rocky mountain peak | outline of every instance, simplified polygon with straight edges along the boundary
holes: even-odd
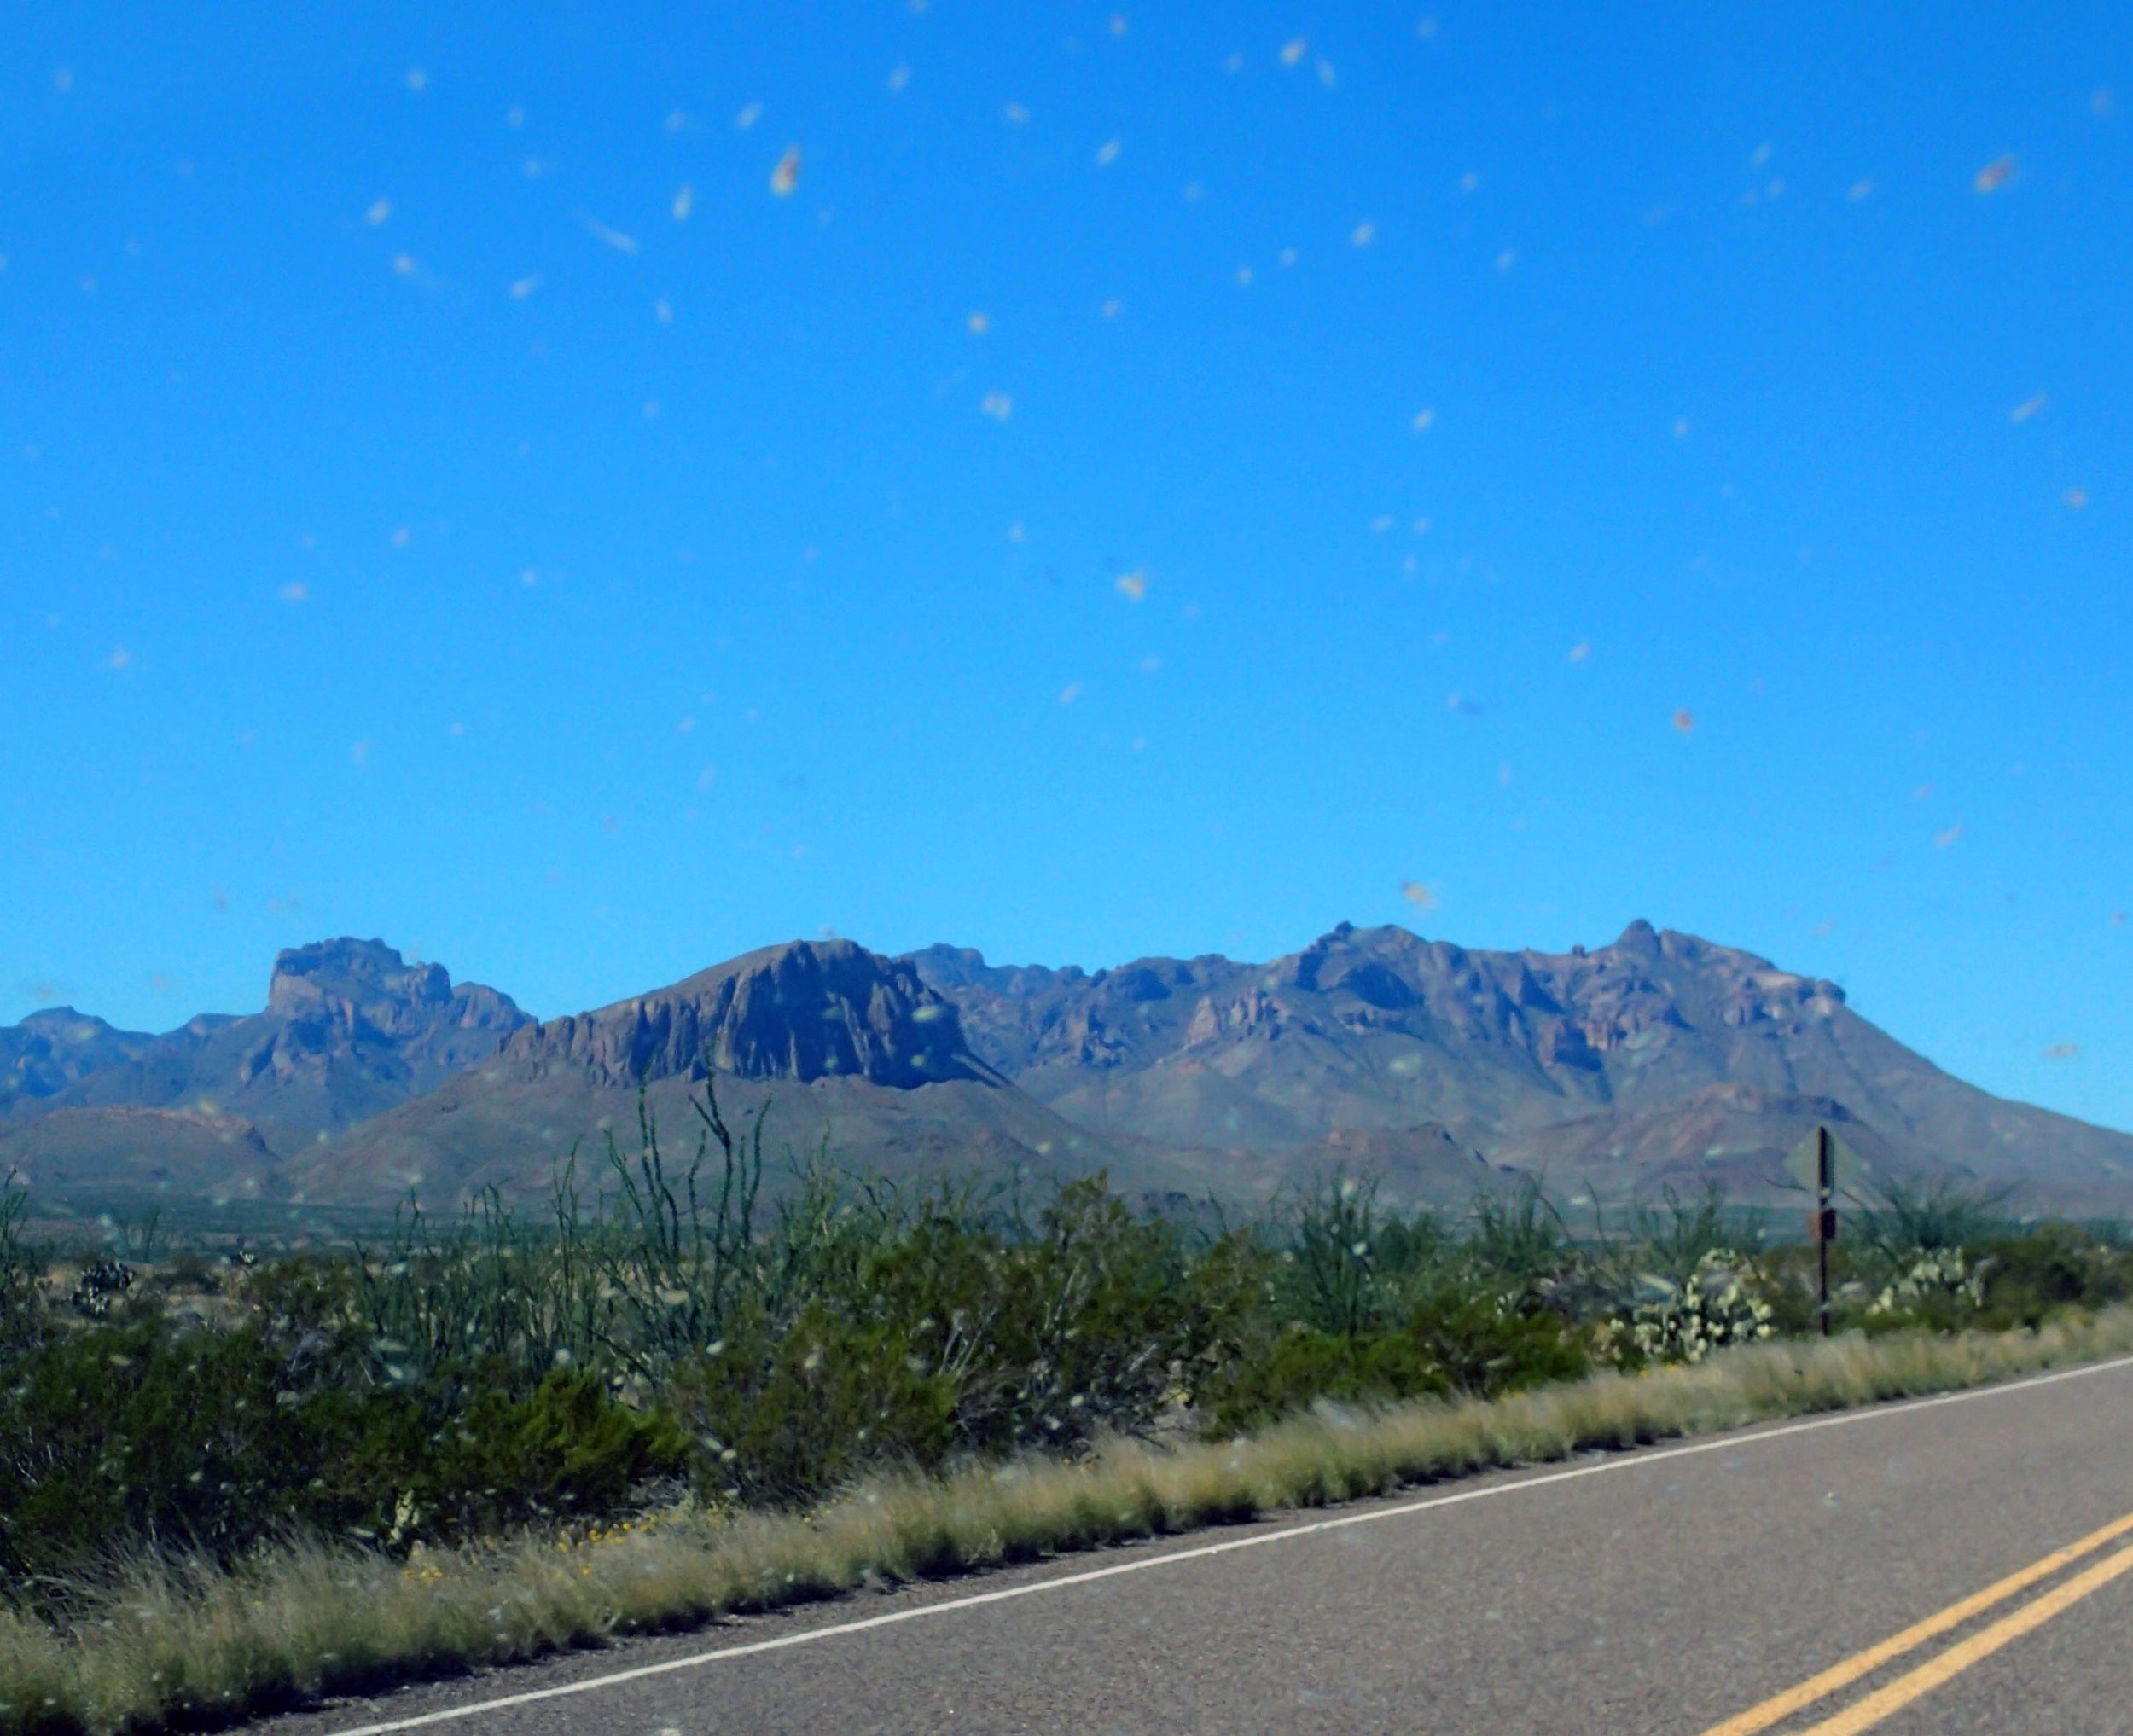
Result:
[[[68,1004],[36,1009],[20,1019],[18,1030],[33,1033],[51,1043],[83,1044],[106,1035],[117,1034],[114,1028],[99,1016],[83,1013]]]
[[[528,1021],[508,996],[478,984],[455,985],[442,964],[409,961],[381,940],[343,937],[284,950],[277,955],[270,983],[267,1013],[330,1040],[396,1040],[426,1037],[441,1030],[459,1029],[503,1034]]]
[[[421,1009],[435,1009],[448,1004],[452,996],[450,975],[440,964],[409,964],[398,950],[376,939],[367,941],[345,937],[284,950],[277,955],[270,982],[267,1012],[298,1021],[325,1016],[347,1026],[357,1016],[366,1016],[381,1031],[395,1031]]]
[[[1661,953],[1660,939],[1658,932],[1648,920],[1640,918],[1630,921],[1613,943],[1612,949],[1631,955],[1656,957]]]
[[[545,1071],[559,1066],[584,1068],[600,1084],[613,1086],[715,1071],[747,1077],[807,1082],[835,1077],[902,1089],[957,1079],[998,1083],[997,1075],[968,1051],[955,1006],[925,984],[910,961],[887,959],[842,939],[822,942],[798,941],[760,949],[657,991],[576,1017],[555,1019],[518,1032],[503,1049],[506,1061]]]
[[[34,1010],[13,1027],[0,1027],[0,1118],[37,1108],[93,1071],[131,1060],[147,1050],[156,1040],[148,1033],[121,1031],[99,1017],[83,1013],[71,1006],[57,1006]]]

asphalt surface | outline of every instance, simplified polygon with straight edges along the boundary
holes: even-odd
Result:
[[[1223,1733],[1697,1736],[2133,1512],[2133,1364],[2117,1364],[1915,1406],[1885,1408],[1600,1459],[1439,1486],[1397,1499],[1282,1518],[631,1643],[270,1721],[274,1736],[427,1729],[445,1736],[698,1736],[698,1733]],[[2133,1722],[2133,1529],[1834,1692],[1764,1727],[1788,1736],[1817,1729],[1938,1658],[1948,1676],[1878,1720],[1848,1726],[1901,1736],[2126,1736]],[[2063,1606],[1962,1668],[2006,1618],[2062,1587]],[[2069,1581],[2091,1569],[2106,1576],[2084,1594]],[[615,1681],[619,1672],[683,1666]]]

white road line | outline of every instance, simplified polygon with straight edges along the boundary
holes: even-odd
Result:
[[[1715,1451],[1735,1450],[1785,1437],[2032,1389],[2133,1365],[2130,1356],[2075,1368],[1918,1400],[1875,1405],[1758,1431],[1752,1434],[1730,1433],[1668,1449],[1639,1453],[1526,1478],[1198,1546],[1021,1585],[971,1594],[838,1624],[715,1650],[432,1712],[330,1732],[327,1736],[385,1736],[736,1659],[1287,1541]]]

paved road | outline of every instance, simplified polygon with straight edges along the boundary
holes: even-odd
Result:
[[[1912,1406],[1886,1408],[1472,1482],[1363,1504],[746,1621],[273,1721],[274,1736],[430,1730],[440,1736],[699,1736],[699,1733],[1243,1733],[1625,1736],[1845,1736],[1867,1728],[1892,1736],[2126,1736],[2133,1716],[2133,1362]],[[1810,1679],[1831,1670],[1858,1677],[1818,1695]],[[1897,1635],[1898,1656],[1859,1658]],[[1904,1637],[1938,1614],[1944,1631]]]

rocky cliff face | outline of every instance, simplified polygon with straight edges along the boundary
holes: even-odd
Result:
[[[1051,1113],[968,1051],[955,1006],[927,986],[910,965],[838,940],[764,948],[642,996],[516,1031],[495,1058],[291,1164],[290,1184],[305,1199],[386,1200],[415,1190],[428,1202],[460,1200],[488,1186],[516,1198],[546,1198],[558,1164],[586,1157],[575,1173],[588,1187],[603,1185],[605,1133],[613,1129],[626,1150],[640,1103],[679,1149],[700,1138],[699,1085],[716,1072],[715,1095],[734,1127],[763,1127],[771,1154],[826,1150],[842,1168],[905,1181],[948,1171],[999,1177],[1015,1168],[1037,1175],[1073,1175],[1107,1164],[1121,1177],[1148,1152],[1124,1150]],[[1152,1154],[1147,1173],[1172,1185],[1194,1173],[1167,1151]]]
[[[276,957],[264,1014],[237,1023],[220,1046],[238,1051],[237,1073],[244,1085],[269,1076],[286,1083],[354,1069],[375,1078],[403,1080],[416,1095],[461,1068],[493,1055],[504,1038],[531,1021],[509,997],[479,984],[456,984],[439,963],[410,963],[381,941],[343,938],[282,951]]]
[[[454,985],[443,966],[410,963],[383,942],[343,938],[283,951],[275,961],[265,1011],[250,1016],[203,1015],[160,1037],[119,1031],[64,1009],[38,1014],[0,1036],[0,1059],[19,1054],[24,1086],[7,1106],[15,1123],[60,1112],[180,1108],[210,1116],[227,1112],[253,1123],[273,1149],[286,1152],[431,1089],[462,1068],[492,1056],[505,1036],[530,1020],[506,996],[478,984]],[[91,1123],[75,1118],[58,1125],[87,1139]]]
[[[955,1080],[997,1083],[997,1075],[968,1051],[955,1005],[927,986],[915,968],[842,941],[797,942],[752,953],[659,991],[586,1013],[526,1027],[507,1042],[497,1063],[507,1071],[579,1070],[602,1088],[682,1076],[700,1078],[706,1068],[744,1077],[808,1082],[836,1077],[900,1089]]]

